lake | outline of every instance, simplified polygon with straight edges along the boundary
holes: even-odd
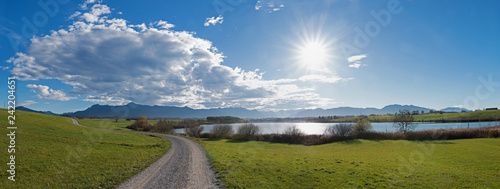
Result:
[[[341,123],[253,123],[260,127],[260,134],[265,134],[282,133],[287,127],[296,126],[306,134],[323,134],[325,130],[328,126],[333,126]],[[500,122],[484,122],[462,123],[432,123],[418,123],[416,130],[435,129],[463,128],[469,127],[473,128],[489,126],[493,126],[500,125]],[[393,132],[397,130],[393,128],[393,122],[383,122],[381,123],[371,123],[373,127],[373,130],[381,132]],[[209,133],[214,125],[203,125],[204,129],[203,133]],[[238,127],[245,123],[236,123],[231,125],[236,133]],[[184,129],[175,129],[176,133],[180,134],[184,133]]]

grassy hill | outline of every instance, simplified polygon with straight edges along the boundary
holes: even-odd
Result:
[[[408,188],[500,188],[500,139],[472,139],[422,142],[398,140],[388,140],[378,141],[358,140],[314,146],[291,145],[262,142],[246,142],[227,140],[212,140],[206,139],[201,142],[207,151],[215,168],[227,188]]]
[[[0,150],[0,155],[3,167],[0,173],[0,188],[111,188],[133,176],[151,164],[167,151],[170,145],[166,139],[145,135],[129,133],[123,133],[86,128],[74,125],[69,118],[21,111],[16,111],[16,124],[18,128],[16,132],[16,182],[6,179],[9,173],[5,171],[9,168],[6,164],[10,155],[7,151],[9,140],[6,135],[8,130],[4,129],[0,142],[5,149]],[[0,112],[0,116],[7,119],[7,111],[3,108]],[[8,125],[6,121],[1,121],[0,126],[5,129]]]
[[[459,113],[445,113],[441,114],[437,113],[417,115],[414,116],[416,121],[425,121],[423,122],[432,121],[443,121],[447,122],[466,121],[493,121],[500,120],[500,110],[490,110],[486,111],[469,112]],[[395,116],[380,115],[382,116],[368,116],[369,121],[374,122],[392,122]],[[350,117],[352,118],[348,118],[334,119],[330,121],[334,122],[353,122],[360,117]]]

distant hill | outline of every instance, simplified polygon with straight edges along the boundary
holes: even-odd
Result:
[[[439,110],[445,112],[456,112],[458,113],[463,111],[467,112],[471,112],[473,111],[464,108],[450,107],[447,108]]]
[[[150,118],[178,118],[182,119],[191,118],[205,118],[211,116],[232,116],[242,118],[254,118],[252,119],[279,117],[289,117],[293,118],[327,116],[369,115],[374,114],[380,115],[389,113],[393,114],[400,110],[405,109],[412,111],[418,110],[427,113],[433,109],[411,105],[390,105],[386,106],[381,109],[373,108],[364,108],[342,107],[327,109],[290,110],[276,111],[264,111],[250,110],[243,108],[226,108],[204,109],[194,109],[187,107],[159,106],[140,105],[133,103],[119,106],[103,105],[96,104],[84,110],[75,112],[66,113],[62,115],[77,116],[83,116],[90,117],[94,116],[101,117],[135,117],[146,116]],[[20,106],[15,109],[26,111],[54,115],[61,115],[48,111],[39,111]],[[461,108],[448,107],[439,111],[448,112],[460,112],[463,110],[468,112],[472,111]]]
[[[427,113],[432,109],[411,105],[389,105],[381,109],[373,108],[359,108],[347,107],[343,107],[328,109],[322,109],[306,110],[298,112],[292,117],[307,117],[330,116],[335,115],[339,116],[358,115],[385,114],[389,114],[387,113],[394,114],[400,110],[407,109],[411,111],[416,111],[414,110],[423,111]]]
[[[50,111],[40,111],[34,110],[23,106],[20,106],[16,107],[16,110],[18,110],[30,112],[40,113],[50,115],[59,115],[61,114],[57,114]]]
[[[205,118],[211,116],[231,116],[243,118],[260,118],[265,117],[261,112],[254,110],[249,110],[242,108],[228,108],[206,109],[194,109],[187,107],[158,106],[141,105],[133,103],[128,104],[123,106],[119,106],[101,105],[96,104],[85,110],[72,113],[67,113],[64,115],[77,116],[88,116],[111,117],[119,116],[122,117],[135,117],[146,116],[152,118]]]

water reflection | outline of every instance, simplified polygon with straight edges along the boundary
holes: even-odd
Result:
[[[323,134],[325,130],[328,126],[334,126],[340,123],[253,123],[260,127],[260,134],[283,133],[286,128],[294,125],[306,134]],[[480,127],[500,125],[500,122],[477,122],[473,123],[420,123],[415,130],[436,129],[463,128],[475,128]],[[393,122],[384,122],[380,123],[372,123],[373,130],[381,132],[395,132],[396,130],[393,126]],[[204,125],[204,133],[208,133],[212,129],[214,125]],[[242,123],[236,123],[231,125],[236,133],[238,126],[244,125]],[[175,129],[175,132],[180,134],[184,133],[184,129]]]

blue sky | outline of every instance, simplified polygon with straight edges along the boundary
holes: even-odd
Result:
[[[380,108],[390,104],[410,104],[439,109],[453,106],[474,109],[500,106],[500,36],[500,1],[425,1],[389,0],[371,1],[353,0],[349,1],[335,0],[300,1],[291,0],[231,1],[224,0],[174,1],[167,0],[133,1],[70,1],[58,0],[26,1],[1,0],[0,5],[0,57],[2,61],[0,73],[5,80],[10,74],[20,78],[17,84],[17,103],[38,110],[49,110],[60,113],[84,109],[96,103],[113,105],[134,102],[139,104],[185,106],[196,108],[239,107],[262,110],[279,110],[317,108],[330,108],[343,106]],[[0,82],[0,88],[7,90],[6,82]],[[0,96],[7,101],[7,92]]]

